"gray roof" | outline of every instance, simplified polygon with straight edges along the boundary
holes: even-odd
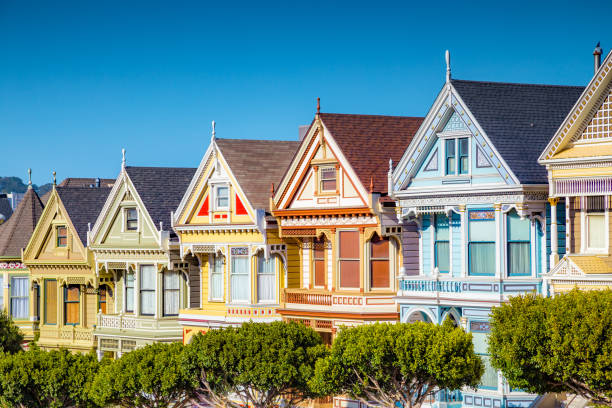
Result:
[[[61,187],[57,186],[56,190],[66,210],[71,221],[75,228],[79,238],[85,247],[87,244],[87,239],[88,223],[94,224],[101,210],[104,205],[111,188],[107,187],[94,188],[84,187]]]
[[[11,204],[9,200],[8,199],[6,194],[0,194],[0,215],[3,216],[4,221],[8,220],[13,212]],[[3,222],[0,219],[0,223]]]
[[[585,87],[568,86],[524,84],[452,80],[452,84],[490,140],[522,184],[547,184],[547,170],[537,162],[539,156],[552,138],[567,115],[583,91]]]
[[[13,214],[6,222],[0,225],[0,257],[8,257],[21,258],[21,250],[26,247],[40,217],[43,211],[43,205],[37,193],[31,188],[29,188]]]
[[[154,223],[156,228],[159,228],[159,223],[162,222],[164,230],[170,231],[170,237],[176,237],[171,227],[170,213],[176,210],[189,184],[195,173],[196,168],[141,167],[126,166],[126,170],[129,177],[137,191]]]

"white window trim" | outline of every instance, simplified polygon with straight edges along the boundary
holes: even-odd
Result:
[[[231,196],[231,191],[229,183],[216,183],[211,186],[212,188],[212,194],[211,194],[213,201],[213,211],[229,211],[231,206],[231,200],[230,202]],[[220,187],[224,187],[228,189],[228,205],[224,207],[218,206],[217,201],[217,192]]]
[[[441,157],[443,161],[442,174],[443,178],[462,178],[471,177],[473,171],[472,166],[472,161],[473,157],[472,150],[472,137],[471,133],[459,132],[457,133],[438,133],[437,136],[442,142],[440,148],[442,155]],[[468,138],[468,172],[465,174],[459,174],[459,145],[458,140],[464,138]],[[446,174],[447,157],[446,156],[446,140],[454,138],[455,150],[455,174]]]
[[[252,304],[252,293],[253,269],[252,265],[253,263],[253,259],[252,253],[250,247],[248,247],[248,255],[239,255],[235,256],[231,255],[231,247],[228,247],[229,251],[228,280],[228,300],[227,304],[234,305],[243,305]],[[247,300],[235,300],[232,298],[232,294],[231,279],[233,270],[232,265],[232,257],[243,257],[248,259],[248,274],[247,272],[248,280],[248,287],[249,285]]]
[[[588,236],[589,232],[588,230],[587,213],[583,206],[581,202],[581,253],[586,254],[607,255],[609,252],[609,211],[605,210],[603,212],[590,213],[596,215],[604,215],[604,229],[605,233],[604,242],[604,248],[588,248]],[[604,196],[606,201],[608,200],[608,196]]]
[[[339,177],[340,169],[335,166],[337,165],[319,165],[317,172],[318,174],[318,180],[319,186],[318,192],[325,194],[335,194],[339,189]],[[335,173],[336,188],[332,190],[323,190],[323,180],[322,175],[324,169],[334,169]]]
[[[122,232],[136,233],[140,232],[141,228],[141,214],[137,206],[134,206],[130,205],[128,206],[122,206]],[[133,209],[136,210],[136,214],[137,228],[134,230],[130,230],[127,228],[127,224],[128,220],[127,217],[127,213],[129,209]]]
[[[213,254],[208,254],[208,288],[209,288],[208,293],[208,302],[224,302],[225,288],[224,273],[226,261],[224,256],[217,253]],[[212,283],[212,277],[213,273],[212,271],[214,267],[215,263],[215,257],[223,257],[223,267],[221,272],[222,280],[222,292],[220,298],[214,298],[212,295],[212,289],[211,291]]]
[[[259,259],[256,260],[257,265],[256,272],[255,270],[256,276],[255,280],[256,284],[255,292],[257,299],[257,304],[262,305],[270,305],[277,304],[278,300],[278,293],[279,291],[277,285],[278,281],[278,270],[279,272],[278,263],[278,256],[271,255],[268,259],[274,261],[274,278],[273,282],[274,288],[274,299],[261,301],[258,296],[259,282],[258,278],[259,276]],[[258,253],[257,259],[259,255]]]

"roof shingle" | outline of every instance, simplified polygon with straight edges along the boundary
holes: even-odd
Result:
[[[56,190],[80,239],[84,247],[87,245],[87,239],[88,223],[94,224],[102,208],[111,189],[108,187],[92,188],[86,187],[57,187]]]
[[[29,188],[13,214],[8,220],[0,226],[0,257],[10,257],[21,258],[21,249],[26,247],[35,228],[39,218],[43,211],[43,205],[38,195],[33,189]]]

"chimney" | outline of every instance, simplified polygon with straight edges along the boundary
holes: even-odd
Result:
[[[298,129],[299,141],[302,141],[307,133],[310,125],[300,125]]]
[[[602,49],[600,46],[600,42],[598,42],[593,52],[594,60],[594,73],[596,74],[599,69],[601,62]]]
[[[95,180],[95,184],[96,188],[100,188],[100,178],[96,178]]]

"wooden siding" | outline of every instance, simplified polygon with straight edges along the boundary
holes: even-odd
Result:
[[[559,260],[564,256],[566,247],[566,226],[565,203],[565,199],[560,199],[557,205],[557,225],[558,247]],[[551,239],[551,206],[547,202],[546,207],[546,262],[547,270],[550,270]]]
[[[188,272],[189,276],[189,291],[190,301],[189,308],[201,308],[201,303],[200,295],[201,281],[200,270],[197,259],[191,259],[189,264],[189,268]]]
[[[418,225],[414,222],[410,222],[402,225],[402,234],[401,238],[403,261],[403,265],[406,275],[419,275],[419,246]]]
[[[300,256],[299,249],[298,245],[294,242],[288,242],[287,245],[288,278],[287,287],[290,288],[300,288]]]

